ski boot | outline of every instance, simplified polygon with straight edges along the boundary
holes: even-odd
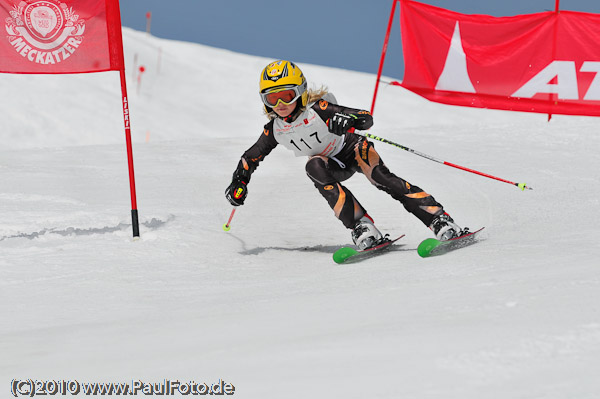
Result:
[[[375,246],[379,244],[384,238],[379,230],[374,226],[374,222],[369,216],[365,214],[355,225],[352,230],[351,235],[354,243],[360,250],[364,250]]]
[[[447,213],[444,213],[435,218],[429,227],[433,232],[438,240],[443,241],[447,241],[461,236],[467,233],[468,229],[461,229]]]

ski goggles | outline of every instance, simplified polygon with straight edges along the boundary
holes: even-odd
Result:
[[[273,89],[267,90],[263,93],[260,93],[263,103],[267,106],[272,108],[277,106],[280,102],[286,105],[290,105],[303,95],[302,94],[306,91],[307,84],[305,81],[302,85],[298,86],[286,86],[278,87]]]

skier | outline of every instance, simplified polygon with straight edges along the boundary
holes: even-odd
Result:
[[[376,151],[373,144],[364,137],[353,133],[352,128],[365,131],[373,125],[373,117],[368,111],[345,107],[328,101],[336,99],[323,87],[319,90],[307,90],[307,82],[300,68],[290,61],[279,60],[269,64],[262,70],[260,78],[260,94],[268,120],[258,141],[243,154],[233,175],[231,183],[225,191],[225,196],[233,206],[243,205],[248,192],[247,186],[253,173],[264,158],[279,144],[293,151],[296,156],[307,156],[306,173],[320,193],[325,198],[339,220],[349,229],[354,243],[360,249],[366,249],[377,245],[385,240],[364,208],[347,188],[340,184],[357,172],[364,174],[371,183],[402,203],[406,210],[414,215],[433,231],[438,239],[446,240],[462,235],[462,230],[431,195],[391,173]]]

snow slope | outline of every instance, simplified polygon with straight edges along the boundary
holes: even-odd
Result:
[[[529,191],[440,165],[379,142],[376,147],[391,170],[434,195],[462,226],[487,226],[484,242],[440,258],[420,259],[415,246],[432,234],[400,205],[356,175],[347,184],[385,232],[406,234],[400,251],[358,264],[339,266],[331,261],[331,252],[352,240],[306,177],[303,160],[282,148],[275,149],[253,176],[246,205],[238,209],[228,234],[221,229],[232,209],[222,195],[241,153],[260,135],[265,120],[257,92],[258,73],[269,60],[188,43],[165,41],[125,28],[124,35],[131,107],[141,240],[131,240],[129,188],[117,73],[62,76],[1,75],[0,221],[0,396],[8,397],[12,379],[44,379],[113,382],[187,380],[210,383],[224,380],[236,386],[234,397],[247,398],[596,398],[600,395],[600,284],[598,232],[600,123],[594,118],[535,115],[452,107],[428,102],[398,87],[382,86],[377,102],[373,133],[451,162],[532,186]],[[369,109],[375,75],[312,65],[301,65],[311,85],[326,84],[342,104]],[[140,65],[146,66],[139,88],[133,70]]]

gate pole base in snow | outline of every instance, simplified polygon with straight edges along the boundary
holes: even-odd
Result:
[[[136,209],[135,209],[131,211],[132,218],[132,222],[133,234],[134,239],[138,239],[140,235],[139,230],[138,210]]]

